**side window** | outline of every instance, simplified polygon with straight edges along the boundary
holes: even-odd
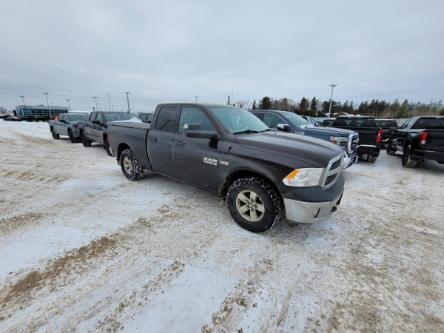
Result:
[[[89,120],[92,121],[94,121],[96,119],[96,115],[98,115],[94,112],[93,111],[90,115],[90,116]]]
[[[281,119],[278,115],[271,113],[265,113],[263,119],[263,121],[268,127],[273,128],[275,129],[279,123],[287,123]]]
[[[159,111],[156,122],[155,127],[156,130],[171,132],[177,132],[177,107],[175,106],[163,106]]]
[[[203,131],[215,131],[214,127],[207,115],[200,109],[195,107],[184,106],[182,108],[179,123],[179,130],[178,128],[179,133],[183,133],[184,125],[187,124],[200,124]]]
[[[263,121],[264,119],[264,113],[252,113],[261,120]]]

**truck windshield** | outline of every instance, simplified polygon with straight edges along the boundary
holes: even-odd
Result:
[[[294,113],[287,112],[286,114],[285,112],[285,116],[290,123],[295,127],[300,128],[305,128],[314,127],[314,125],[309,122],[302,117]]]
[[[86,121],[88,116],[87,114],[71,114],[67,116],[69,121],[84,121],[82,120]]]
[[[264,124],[261,120],[254,115],[247,111],[243,109],[234,107],[226,106],[212,106],[208,108],[209,112],[224,126],[227,131],[233,134],[248,133],[253,133],[262,132],[270,130],[268,126]]]
[[[128,120],[132,118],[137,118],[137,116],[136,115],[132,113],[122,112],[116,112],[114,113],[104,113],[104,116],[105,122],[117,121],[124,120]]]

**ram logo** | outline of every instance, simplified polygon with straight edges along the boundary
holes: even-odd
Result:
[[[203,157],[203,163],[208,164],[213,166],[217,166],[218,163],[217,159],[212,158],[208,157]]]

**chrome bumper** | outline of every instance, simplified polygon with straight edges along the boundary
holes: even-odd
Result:
[[[343,163],[342,168],[345,169],[351,166],[357,162],[358,160],[358,155],[357,155],[353,157],[349,157],[345,154],[343,161]]]
[[[288,199],[284,198],[284,203],[286,214],[286,218],[289,222],[298,223],[312,223],[317,221],[324,217],[329,216],[335,211],[337,210],[337,207],[340,203],[342,197],[343,191],[336,199],[326,202],[306,202]]]

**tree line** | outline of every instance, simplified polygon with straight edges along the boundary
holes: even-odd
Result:
[[[401,103],[396,99],[392,102],[376,99],[362,102],[355,106],[354,101],[347,101],[343,102],[332,100],[331,115],[350,114],[368,115],[377,118],[408,118],[413,116],[430,115],[444,115],[444,106],[442,101],[433,101],[429,103],[415,102],[411,102],[406,99]],[[327,116],[329,109],[329,101],[321,101],[315,97],[308,99],[304,97],[298,102],[288,98],[275,99],[266,96],[259,100],[258,104],[254,101],[251,109],[266,109],[283,110],[297,113],[302,115],[313,116]]]

